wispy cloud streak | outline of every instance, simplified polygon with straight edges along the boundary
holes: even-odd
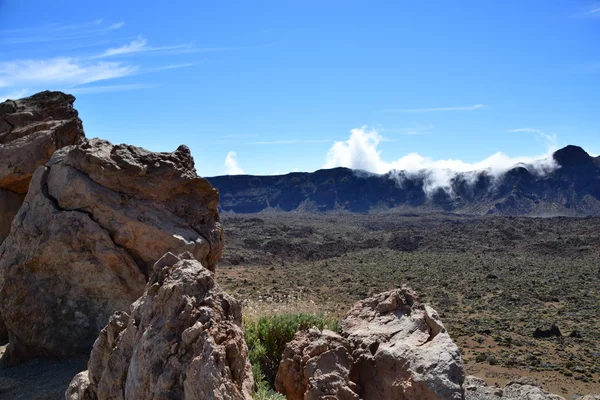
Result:
[[[192,49],[192,44],[187,44],[168,46],[155,47],[149,46],[147,40],[142,37],[138,37],[138,38],[123,46],[115,48],[110,48],[100,54],[91,57],[91,59],[106,58],[106,57],[125,56],[138,53],[159,52],[169,51],[181,49]]]
[[[326,139],[311,140],[299,139],[281,139],[283,140],[261,141],[250,142],[250,144],[257,145],[289,145],[300,144],[321,143],[330,143],[334,140]]]
[[[173,63],[174,56],[205,52],[228,51],[267,47],[272,45],[243,47],[216,47],[198,48],[193,43],[156,46],[150,44],[148,40],[141,35],[133,39],[129,38],[127,43],[115,46],[114,35],[109,35],[125,26],[125,22],[106,23],[100,20],[71,25],[57,24],[28,29],[0,30],[0,44],[24,44],[4,52],[0,60],[0,90],[6,94],[24,93],[24,88],[30,88],[32,93],[38,90],[48,89],[63,90],[75,93],[99,93],[109,91],[133,90],[154,87],[140,83],[105,84],[101,86],[86,87],[90,84],[138,75],[183,68],[200,64],[204,61]],[[71,41],[66,45],[71,46],[62,56],[48,57],[16,57],[12,59],[5,57],[12,51],[22,54],[30,50],[29,54],[41,54],[39,42],[63,41]],[[146,63],[141,59],[140,55],[154,55],[170,59],[170,63],[161,66],[160,63]],[[77,49],[98,47],[105,46],[91,54]]]
[[[476,105],[464,106],[443,107],[425,108],[401,109],[385,109],[382,111],[387,112],[412,113],[420,113],[437,112],[460,111],[472,111],[486,107],[482,104],[474,104]]]
[[[24,97],[29,93],[28,89],[19,89],[21,90],[17,90],[5,93],[0,93],[0,102],[4,102],[6,100],[16,100]]]
[[[557,149],[557,135],[553,133],[547,133],[539,129],[533,128],[518,128],[514,129],[507,130],[507,132],[516,133],[532,133],[537,135],[546,141],[547,144],[550,149]]]
[[[7,45],[18,45],[55,42],[64,41],[72,41],[92,38],[108,34],[121,28],[125,25],[123,21],[109,25],[104,25],[103,20],[96,20],[87,23],[68,25],[49,25],[38,28],[7,30],[0,31],[0,44]]]
[[[75,86],[93,82],[128,76],[133,74],[140,70],[138,66],[125,64],[117,62],[87,62],[74,58],[65,57],[40,60],[20,60],[5,62],[0,62],[0,87],[17,86],[25,84],[29,86],[55,84],[61,84],[71,86]]]
[[[69,91],[73,94],[84,94],[101,93],[122,91],[126,91],[144,89],[153,88],[157,85],[135,84],[124,84],[122,85],[112,85],[100,86],[82,87],[70,88]]]

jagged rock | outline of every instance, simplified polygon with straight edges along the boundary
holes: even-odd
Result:
[[[365,400],[376,399],[383,400],[387,399],[402,400],[406,399],[437,400],[463,399],[464,395],[462,385],[464,379],[463,364],[459,349],[449,336],[436,311],[426,304],[421,304],[412,289],[404,288],[382,293],[356,303],[341,322],[341,335],[348,339],[353,349],[353,364],[350,374],[350,379],[359,386],[359,396]]]
[[[500,399],[509,400],[565,400],[565,398],[554,394],[550,394],[542,389],[536,384],[528,380],[518,381],[511,381],[503,388],[495,386],[488,386],[482,379],[472,376],[467,376],[464,383],[465,391],[465,400],[496,400]]]
[[[10,342],[3,358],[4,362],[15,363],[37,355],[65,356],[88,351],[111,314],[118,310],[127,310],[132,302],[142,294],[148,268],[167,251],[180,252],[189,251],[209,269],[213,269],[221,254],[223,234],[217,211],[218,193],[206,180],[197,176],[189,149],[182,145],[174,153],[154,153],[128,145],[112,145],[104,140],[94,139],[77,146],[71,146],[58,150],[46,165],[36,170],[23,205],[14,219],[11,232],[0,248],[0,311],[8,329]]]
[[[223,291],[215,282],[213,274],[187,253],[178,257],[168,252],[154,265],[152,274],[144,293],[132,306],[131,317],[122,311],[114,314],[94,345],[88,366],[89,386],[97,399],[127,400],[146,399],[207,399],[224,400],[251,399],[253,380],[241,323],[241,303]],[[75,379],[71,385],[75,388],[78,384]]]
[[[559,328],[556,324],[552,324],[549,328],[539,328],[541,327],[536,328],[534,332],[533,333],[533,337],[536,338],[542,338],[559,337],[563,336]]]
[[[332,332],[311,330],[298,333],[292,342],[287,345],[276,377],[276,388],[289,399],[336,399],[391,400],[464,400],[463,382],[464,378],[463,365],[459,350],[446,331],[436,311],[427,305],[419,302],[415,293],[410,288],[404,287],[376,295],[356,303],[340,323],[341,336]]]
[[[65,400],[96,400],[96,396],[91,387],[87,370],[79,373],[73,378],[67,389],[65,393]]]
[[[0,103],[0,244],[8,234],[12,220],[22,203],[34,171],[40,166],[47,162],[56,150],[65,146],[80,143],[84,136],[82,124],[77,112],[73,107],[75,97],[59,92],[50,92],[46,91],[27,98],[15,101],[10,100]]]
[[[321,399],[358,400],[355,384],[349,380],[349,375],[352,364],[352,350],[349,342],[334,332],[326,330],[321,332],[315,329],[297,332],[292,341],[286,345],[276,378],[275,385],[276,390],[285,395],[288,400],[312,400]]]

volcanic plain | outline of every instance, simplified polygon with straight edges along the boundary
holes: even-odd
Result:
[[[547,218],[476,216],[449,214],[427,214],[273,213],[245,214],[223,213],[222,217],[226,232],[225,251],[216,272],[224,288],[245,302],[245,317],[268,313],[303,311],[341,317],[355,301],[375,293],[404,285],[412,287],[438,310],[451,336],[461,348],[468,373],[484,378],[489,384],[501,384],[528,375],[549,391],[567,397],[579,394],[600,393],[600,234],[598,217],[576,218],[559,217]]]

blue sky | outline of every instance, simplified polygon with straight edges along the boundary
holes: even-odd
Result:
[[[101,137],[116,143],[129,143],[157,151],[171,151],[183,143],[191,147],[199,174],[208,176],[239,172],[267,174],[314,170],[339,165],[367,169],[447,167],[462,170],[493,167],[547,155],[549,150],[568,144],[578,144],[596,156],[600,151],[600,3],[581,0],[507,1],[241,1],[237,2],[65,1],[0,0],[0,98],[15,98],[47,89],[73,92],[88,137]]]

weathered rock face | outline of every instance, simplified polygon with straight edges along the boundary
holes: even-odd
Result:
[[[95,400],[96,398],[95,393],[92,388],[90,384],[88,372],[87,370],[81,372],[74,377],[68,387],[65,393],[65,400]]]
[[[77,112],[73,107],[75,97],[58,92],[43,92],[30,97],[15,101],[10,100],[0,104],[0,243],[5,239],[9,232],[11,222],[22,203],[34,171],[40,166],[47,162],[56,150],[63,147],[80,143],[84,136],[82,125]]]
[[[286,345],[277,375],[275,385],[276,390],[285,395],[288,400],[313,400],[326,398],[344,400],[359,400],[355,384],[348,379],[353,360],[351,355],[352,349],[348,341],[332,331],[325,330],[322,332],[312,329],[298,332],[292,341]]]
[[[251,399],[253,381],[241,324],[241,304],[223,291],[215,282],[213,274],[187,253],[178,257],[168,253],[154,265],[152,274],[144,293],[132,306],[131,317],[122,311],[114,314],[94,345],[88,366],[89,386],[84,376],[77,375],[66,394],[67,399],[84,399],[91,390],[94,399],[191,399]]]
[[[23,205],[14,219],[11,232],[0,248],[0,311],[8,329],[10,343],[3,360],[14,363],[37,355],[65,356],[88,350],[113,311],[128,309],[131,303],[142,294],[148,268],[167,251],[180,252],[189,251],[209,269],[213,269],[222,251],[222,229],[217,211],[218,193],[207,181],[196,175],[189,149],[183,145],[172,153],[153,153],[140,148],[124,145],[113,146],[109,142],[94,139],[77,146],[71,146],[58,150],[46,165],[36,170]]]
[[[276,383],[277,390],[286,395],[288,399],[331,399],[336,398],[374,400],[455,400],[465,399],[462,384],[464,380],[463,365],[459,350],[446,331],[436,312],[428,305],[419,303],[415,293],[409,288],[403,288],[382,293],[356,303],[341,322],[341,336],[330,332],[311,331],[297,334],[293,341],[287,346],[278,372]]]
[[[360,388],[360,395],[364,400],[377,399],[393,399],[397,400],[410,399],[432,400],[436,399],[463,399],[464,395],[462,387],[464,376],[462,360],[459,349],[450,337],[438,316],[437,312],[427,305],[419,303],[416,295],[410,288],[403,288],[382,293],[356,303],[341,322],[341,335],[348,339],[354,350],[352,354],[354,361],[350,377]]]
[[[6,190],[0,189],[0,245],[9,234],[12,221],[14,217],[17,213],[24,200],[25,196],[24,194],[19,194]]]
[[[488,386],[482,379],[472,376],[468,376],[465,380],[465,400],[496,400],[500,399],[509,400],[565,400],[565,398],[557,395],[550,394],[534,383],[525,381],[511,381],[503,388],[495,386]]]

